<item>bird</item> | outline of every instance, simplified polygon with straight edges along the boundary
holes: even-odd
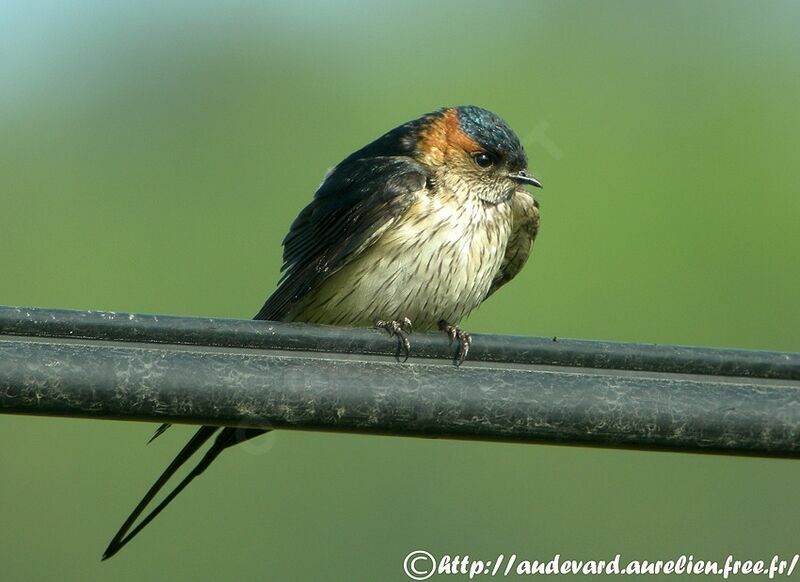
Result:
[[[505,121],[487,109],[470,105],[438,109],[395,128],[353,153],[327,172],[312,201],[298,214],[284,240],[282,277],[254,319],[385,329],[396,339],[407,360],[410,349],[409,333],[413,330],[440,330],[459,345],[455,363],[465,361],[473,338],[459,327],[460,320],[518,274],[527,261],[539,228],[539,204],[525,186],[543,187],[528,170],[527,155],[518,137]],[[264,429],[202,426],[171,462],[117,532],[102,556],[103,561],[114,555],[155,518],[192,480],[202,473],[225,449],[268,432]],[[216,433],[215,440],[188,475],[134,527],[137,520],[172,476]],[[164,423],[152,437],[151,441],[171,426]]]

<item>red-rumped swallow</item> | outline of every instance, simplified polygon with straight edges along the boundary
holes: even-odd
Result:
[[[283,275],[276,289],[254,319],[350,326],[379,326],[398,337],[408,357],[410,329],[442,330],[459,343],[457,358],[462,363],[471,345],[471,337],[457,326],[462,319],[521,270],[528,258],[539,226],[539,205],[523,186],[542,186],[528,171],[526,154],[516,134],[498,115],[477,106],[445,108],[401,125],[351,155],[328,172],[310,204],[301,211],[284,240]],[[102,559],[111,557],[136,535],[226,448],[269,431],[204,426],[193,436],[144,497],[109,544]],[[134,523],[175,472],[219,429],[216,439],[195,468],[134,528]],[[159,435],[170,425],[162,425],[153,438]]]

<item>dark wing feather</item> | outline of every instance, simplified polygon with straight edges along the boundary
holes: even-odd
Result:
[[[494,279],[487,297],[516,276],[528,260],[539,226],[539,209],[538,204],[532,196],[526,192],[517,192],[512,199],[512,227],[503,262]]]
[[[255,319],[280,319],[293,304],[373,243],[412,203],[416,192],[424,189],[427,178],[424,169],[410,158],[402,156],[383,156],[383,151],[393,146],[397,152],[402,133],[395,130],[346,159],[326,179],[318,190],[312,203],[301,212],[284,241],[284,274],[278,288],[265,304]],[[191,472],[156,506],[138,524],[133,526],[167,482],[219,429],[215,427],[204,426],[199,429],[142,499],[111,541],[103,556],[105,560],[116,553],[145,527],[196,477],[206,469],[222,451],[229,447],[267,432],[260,429],[223,428],[211,446]],[[157,438],[171,425],[163,423],[151,439]]]
[[[264,320],[279,320],[285,317],[290,308],[330,276],[364,252],[413,202],[415,193],[425,188],[427,176],[423,167],[410,158],[402,156],[390,156],[347,160],[334,169],[319,188],[313,200],[297,217],[284,241],[284,256],[283,275],[278,287],[255,317]]]

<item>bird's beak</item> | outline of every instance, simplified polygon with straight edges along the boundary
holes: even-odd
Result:
[[[509,174],[508,178],[518,183],[530,185],[538,188],[542,188],[542,184],[536,178],[531,175],[525,170],[518,171],[520,172]]]

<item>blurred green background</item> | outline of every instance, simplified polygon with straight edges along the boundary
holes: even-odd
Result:
[[[68,2],[0,2],[0,304],[244,318],[254,315],[278,279],[282,237],[329,167],[382,132],[440,106],[475,103],[501,114],[524,140],[534,172],[542,179],[542,229],[532,261],[516,280],[493,297],[466,323],[470,331],[798,351],[800,342],[797,139],[800,134],[800,5],[792,2],[442,2],[396,3],[114,2],[79,0]],[[153,427],[144,424],[3,417],[0,421],[0,561],[3,580],[403,580],[402,559],[412,548],[491,559],[498,551],[543,560],[557,553],[576,559],[669,559],[683,552],[701,558],[763,558],[800,551],[797,461],[280,432],[226,454],[128,548],[106,564],[98,560],[111,535],[193,429],[181,426],[145,448]]]

